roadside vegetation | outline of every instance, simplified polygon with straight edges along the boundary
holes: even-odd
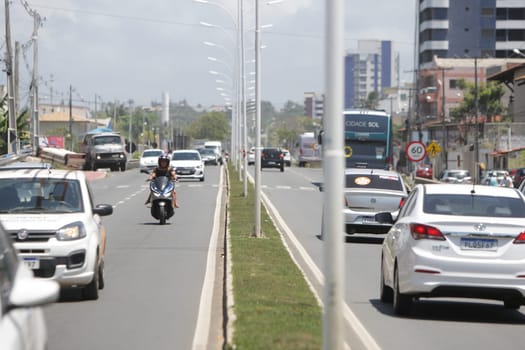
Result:
[[[243,194],[243,185],[233,165],[228,164],[230,189],[229,194],[229,226],[230,236],[235,320],[233,324],[233,339],[229,339],[229,349],[248,349],[252,350],[263,349],[320,349],[322,342],[321,308],[300,271],[293,261],[284,245],[280,235],[265,209],[261,205],[261,226],[264,238],[256,238],[252,236],[254,224],[254,199],[253,186],[249,184],[247,198]]]

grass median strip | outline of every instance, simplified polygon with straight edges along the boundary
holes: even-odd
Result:
[[[308,286],[299,268],[295,265],[283,243],[280,235],[263,206],[261,206],[261,227],[265,238],[252,237],[254,222],[254,199],[253,186],[249,185],[247,198],[243,194],[243,184],[233,166],[229,165],[229,182],[230,186],[229,201],[229,225],[231,252],[235,320],[233,337],[229,348],[242,349],[320,349],[322,329],[321,323],[322,315],[321,308]]]

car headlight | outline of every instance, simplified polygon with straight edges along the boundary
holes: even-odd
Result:
[[[81,222],[75,222],[61,228],[57,230],[56,234],[56,238],[60,241],[66,241],[80,239],[86,237],[86,232],[84,224]]]

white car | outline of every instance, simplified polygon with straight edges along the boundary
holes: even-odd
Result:
[[[158,166],[158,158],[165,152],[161,149],[148,149],[144,150],[139,161],[139,168],[141,173],[149,173]]]
[[[247,161],[248,165],[254,165],[255,161],[255,147],[252,147],[247,154]]]
[[[395,219],[399,211],[408,196],[408,190],[405,185],[402,177],[398,172],[379,169],[372,169],[350,168],[345,170],[344,207],[343,211],[345,222],[346,233],[350,234],[359,233],[366,233],[385,234],[390,228],[392,224],[377,222],[375,219],[375,214],[381,212],[389,211]]]
[[[201,158],[199,151],[195,150],[187,149],[189,150],[177,150],[173,151],[171,158],[170,164],[174,169],[177,175],[177,179],[196,179],[202,182],[205,180],[205,172],[204,174],[205,167],[204,163]]]
[[[44,170],[36,169],[20,169],[0,172],[0,219],[6,231],[11,237],[22,261],[33,270],[35,276],[56,281],[63,287],[81,287],[84,299],[93,300],[98,299],[100,289],[104,288],[104,257],[106,233],[100,217],[112,214],[114,208],[110,205],[102,204],[94,206],[94,201],[83,171],[52,169]]]
[[[419,184],[413,189],[383,243],[381,258],[380,297],[383,302],[393,302],[394,312],[401,315],[409,313],[414,301],[419,298],[444,297],[473,298],[499,300],[508,308],[519,309],[525,302],[525,198],[517,189],[467,184]],[[375,215],[377,220],[393,223],[391,214],[386,212]]]
[[[0,349],[19,350],[42,350],[47,349],[47,330],[43,313],[41,306],[51,303],[57,300],[59,296],[59,286],[56,282],[34,278],[33,274],[19,258],[11,241],[2,227],[0,226],[0,271]]]
[[[291,166],[291,162],[292,162],[290,151],[287,149],[281,148],[282,154],[283,152],[283,157],[285,165],[286,166]]]

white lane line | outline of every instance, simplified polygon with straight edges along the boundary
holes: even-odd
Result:
[[[320,285],[324,287],[324,276],[308,254],[302,245],[287,225],[271,202],[264,193],[260,193],[265,205],[277,223],[276,227],[281,228],[294,245],[302,259],[303,259]],[[367,349],[372,350],[379,350],[381,349],[372,336],[368,332],[352,311],[345,301],[343,313],[345,320],[358,336]],[[282,238],[283,242],[288,250],[292,258],[298,267],[303,273],[305,279],[319,302],[322,307],[323,303],[321,298],[309,280],[306,274],[295,258],[293,253],[289,248],[283,236]],[[345,348],[349,346],[345,342]]]
[[[223,173],[221,170],[220,175],[219,186],[214,216],[214,222],[210,239],[210,243],[208,250],[206,268],[199,306],[198,316],[194,336],[192,347],[193,350],[206,350],[208,345],[208,338],[210,330],[211,322],[213,291],[215,280],[216,261],[215,257],[217,252],[217,243],[221,222],[220,211],[221,213],[221,205],[223,186]]]

